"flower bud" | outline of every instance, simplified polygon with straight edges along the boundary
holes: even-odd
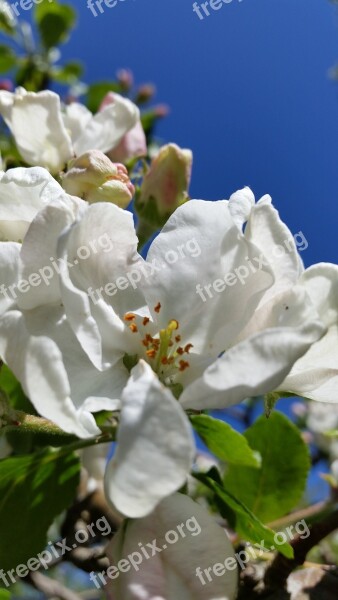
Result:
[[[123,89],[125,91],[129,91],[133,85],[134,81],[133,72],[129,69],[119,69],[116,74],[116,75],[118,82]]]
[[[157,228],[163,226],[169,217],[175,210],[179,206],[189,199],[188,190],[191,178],[192,156],[191,150],[186,149],[182,149],[175,144],[169,144],[161,148],[157,156],[153,159],[148,172],[144,178],[136,205],[136,209],[141,220]]]
[[[62,177],[62,185],[67,193],[79,197],[92,203],[103,201],[111,202],[122,208],[126,208],[134,194],[134,187],[129,178],[127,169],[124,165],[116,163],[112,163],[108,157],[98,150],[91,150],[70,162],[68,171]]]
[[[10,92],[14,91],[13,90],[13,84],[11,81],[11,80],[5,78],[0,80],[0,90],[4,90]]]
[[[156,87],[152,84],[143,84],[138,88],[135,100],[136,105],[137,104],[143,104],[147,102],[152,99],[156,92]]]

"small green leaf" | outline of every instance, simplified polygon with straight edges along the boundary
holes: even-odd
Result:
[[[288,513],[300,500],[304,491],[307,477],[310,467],[309,451],[297,427],[282,413],[275,410],[267,420],[265,416],[260,417],[244,434],[251,448],[259,452],[262,458],[262,463],[259,469],[241,466],[230,466],[225,476],[224,483],[226,490],[238,498],[260,519],[264,522],[272,521]]]
[[[11,48],[10,48],[4,44],[0,44],[0,73],[4,73],[8,71],[14,67],[16,65],[17,59],[16,55]]]
[[[26,563],[29,558],[35,556],[44,549],[47,541],[46,535],[49,528],[56,516],[69,507],[73,500],[79,480],[79,458],[73,454],[47,450],[28,456],[11,458],[0,461],[0,562],[1,568],[7,571],[21,563]]]
[[[285,542],[280,543],[275,537],[275,532],[266,526],[251,512],[247,506],[218,483],[208,476],[208,474],[194,474],[194,477],[200,481],[215,493],[216,498],[225,504],[226,508],[230,508],[235,516],[235,528],[237,533],[244,539],[254,544],[257,544],[267,550],[277,550],[287,558],[293,558],[293,550],[289,543]]]
[[[61,83],[67,84],[71,84],[82,76],[83,68],[81,64],[77,62],[69,62],[68,64],[62,67],[56,67],[52,70],[51,74],[53,79]]]
[[[10,592],[6,591],[7,590],[0,589],[0,600],[10,600]]]
[[[32,405],[25,395],[22,389],[20,384],[12,373],[6,365],[2,365],[0,372],[0,390],[4,391],[11,405],[14,409],[22,411],[31,414],[36,414],[36,413]]]
[[[230,464],[237,465],[243,465],[253,467],[259,467],[261,462],[258,454],[251,449],[245,437],[236,431],[228,424],[224,422],[206,415],[191,416],[190,419],[194,428],[208,448],[217,458]]]
[[[76,14],[73,8],[69,5],[60,4],[55,0],[52,3],[47,0],[42,0],[44,1],[36,5],[35,16],[42,42],[46,49],[52,48],[65,41],[76,20]]]

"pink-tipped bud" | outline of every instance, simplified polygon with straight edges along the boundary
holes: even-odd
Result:
[[[170,107],[167,105],[163,104],[159,104],[154,107],[153,111],[157,118],[165,118],[170,112]]]
[[[147,102],[152,99],[156,92],[156,87],[152,84],[143,84],[138,88],[135,100],[135,103],[139,104],[143,104]]]
[[[119,69],[116,73],[116,75],[118,82],[123,89],[125,91],[129,91],[133,85],[134,81],[133,72],[129,69]]]
[[[155,222],[159,227],[163,225],[168,218],[175,210],[179,206],[189,199],[188,192],[191,177],[192,161],[193,159],[191,150],[181,148],[175,144],[169,144],[162,147],[157,156],[153,159],[148,172],[144,178],[141,188],[140,194],[136,204],[137,211],[141,219],[148,221]]]
[[[126,208],[133,197],[135,191],[134,187],[129,178],[127,169],[124,165],[112,163],[108,157],[98,150],[92,150],[85,153],[78,158],[74,159],[69,165],[68,171],[62,177],[62,184],[67,193],[79,197],[92,203],[102,201],[112,202],[122,208]]]
[[[0,79],[0,90],[2,90],[11,92],[15,89],[14,88],[12,81],[8,79]]]

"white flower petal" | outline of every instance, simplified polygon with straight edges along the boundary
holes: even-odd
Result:
[[[320,317],[328,327],[338,323],[338,266],[330,263],[319,263],[312,266],[305,271],[300,280],[300,283],[303,284],[317,310]]]
[[[186,388],[180,398],[180,402],[184,408],[205,409],[223,408],[239,402],[248,397],[262,395],[275,390],[290,371],[296,360],[304,354],[312,344],[322,336],[325,330],[319,321],[311,322],[297,328],[283,327],[265,330],[252,336],[236,345],[229,350],[206,370],[203,376]]]
[[[92,117],[91,121],[87,122],[85,128],[80,135],[73,140],[74,147],[77,157],[89,150],[94,149],[101,150],[104,154],[115,147],[126,133],[135,126],[139,119],[139,109],[131,101],[116,94],[114,104],[106,106],[103,110]]]
[[[99,433],[93,418],[89,413],[78,414],[70,398],[70,387],[60,351],[54,342],[46,336],[33,336],[29,334],[23,315],[18,311],[12,311],[7,313],[2,317],[0,325],[0,354],[11,369],[22,385],[24,390],[39,413],[57,424],[66,432],[75,434],[82,438],[94,436]]]
[[[0,91],[0,113],[13,134],[17,146],[23,159],[30,165],[38,165],[46,168],[53,173],[61,171],[66,163],[73,155],[71,140],[62,122],[60,99],[58,95],[50,91],[43,91],[38,93],[28,92],[19,87],[14,94],[4,91]]]
[[[62,114],[63,121],[66,129],[69,133],[73,142],[80,137],[90,122],[93,116],[91,112],[83,105],[76,102],[72,102],[64,107],[64,110]]]
[[[191,428],[187,417],[168,389],[164,388],[148,364],[141,360],[133,370],[122,397],[122,410],[117,439],[118,443],[115,455],[108,465],[105,478],[106,495],[115,507],[123,514],[129,517],[139,518],[148,515],[162,499],[176,491],[183,485],[191,468],[194,454],[194,443]]]
[[[18,306],[23,309],[31,309],[41,305],[56,302],[60,299],[59,276],[59,264],[57,258],[57,241],[63,229],[73,223],[78,213],[86,204],[80,200],[74,199],[68,196],[63,192],[58,199],[52,201],[36,216],[27,232],[21,249],[22,271],[22,280],[29,284],[18,291]]]
[[[136,268],[136,261],[143,264],[143,260],[137,253],[137,240],[131,214],[111,204],[100,203],[90,206],[83,214],[81,219],[61,236],[59,242],[59,256],[61,260],[61,288],[62,298],[70,325],[88,356],[98,368],[105,368],[130,349],[125,333],[127,324],[121,320],[125,313],[145,304],[142,296],[126,277],[129,271]],[[77,257],[81,248],[85,251],[85,259],[79,260]],[[123,278],[124,284],[120,290],[117,286]],[[73,265],[76,260],[78,265],[68,268],[67,262]]]
[[[5,240],[18,241],[22,241],[30,224],[37,214],[44,206],[50,202],[52,198],[64,193],[61,187],[49,173],[47,170],[39,167],[31,168],[18,168],[10,169],[0,177],[0,239]]]
[[[255,197],[253,193],[249,187],[246,187],[241,190],[239,190],[233,194],[231,196],[229,200],[229,210],[231,215],[239,230],[242,232],[243,226],[248,219],[250,215],[251,211],[255,204]]]
[[[194,347],[193,351],[210,354],[216,356],[232,343],[250,317],[265,291],[274,282],[270,267],[265,264],[259,265],[259,252],[255,246],[247,241],[234,223],[229,210],[228,203],[224,201],[212,202],[192,200],[177,209],[151,246],[147,258],[147,262],[154,265],[156,272],[148,277],[144,285],[144,294],[155,319],[165,328],[169,320],[176,319],[180,325],[179,333],[184,332],[184,343],[192,343]],[[153,311],[159,300],[162,304],[159,316]],[[215,281],[219,291],[215,289]]]
[[[12,305],[15,303],[15,298],[11,292],[10,286],[15,285],[19,278],[19,268],[20,260],[19,255],[21,246],[18,244],[10,242],[0,242],[0,270],[1,274],[0,295],[0,315],[8,309]],[[15,295],[15,288],[14,290],[13,289]]]
[[[237,565],[232,546],[225,532],[203,508],[186,495],[176,494],[161,502],[154,512],[145,518],[131,521],[124,525],[110,543],[107,550],[111,565],[116,566],[121,559],[134,558],[135,563],[142,561],[136,570],[131,562],[130,568],[125,572],[120,572],[117,578],[107,584],[108,591],[112,591],[115,599],[132,600],[232,600],[236,597],[237,585]],[[152,556],[150,550],[148,560],[140,551],[141,547],[147,549],[152,540],[156,542],[156,547],[161,551]],[[211,582],[207,577],[203,569],[211,569]],[[216,576],[212,569],[221,563]],[[182,534],[177,533],[180,526]]]
[[[64,430],[80,437],[91,437],[100,433],[91,413],[103,410],[116,410],[120,405],[121,393],[126,383],[128,374],[122,365],[118,365],[113,371],[101,373],[94,368],[86,357],[66,322],[61,308],[44,307],[23,313],[13,310],[3,315],[0,321],[0,354],[21,383],[25,392],[39,413],[44,417],[51,420]]]
[[[338,266],[330,264],[321,263],[308,268],[302,277],[300,282],[304,284],[306,290],[315,305],[320,317],[328,328],[326,335],[313,345],[304,356],[297,361],[289,375],[279,386],[279,390],[292,392],[298,395],[323,402],[338,402],[338,270]]]
[[[275,282],[263,299],[261,303],[266,302],[275,295],[295,284],[304,269],[301,262],[293,236],[287,226],[282,222],[276,209],[272,206],[270,202],[261,202],[254,206],[251,212],[245,232],[245,236],[251,243],[255,244],[268,259],[275,276]]]

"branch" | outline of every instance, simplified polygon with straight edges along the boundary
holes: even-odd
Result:
[[[299,536],[290,543],[294,550],[294,559],[288,559],[279,553],[267,570],[265,576],[264,581],[267,587],[271,589],[280,588],[284,586],[288,577],[294,569],[303,564],[309,551],[328,535],[335,531],[338,527],[338,507],[320,522],[315,523],[309,527],[310,531],[309,537],[301,539]]]

